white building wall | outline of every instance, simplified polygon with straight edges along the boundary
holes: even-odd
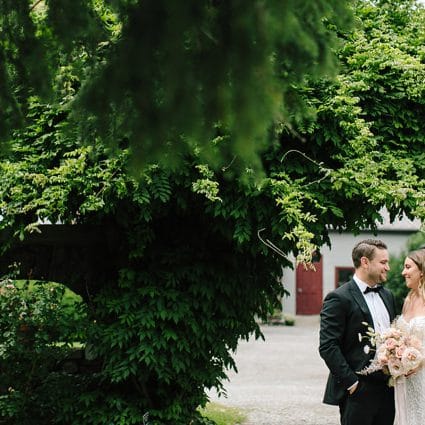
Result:
[[[345,233],[330,232],[331,248],[327,246],[322,247],[321,252],[323,260],[323,299],[329,291],[335,289],[335,267],[353,267],[351,256],[352,249],[358,241],[369,238],[380,239],[387,244],[390,256],[399,256],[406,248],[406,244],[408,239],[415,231],[419,230],[419,225],[414,225],[411,229],[400,231],[386,229],[375,235],[369,232],[362,232],[356,236]],[[284,297],[282,303],[283,313],[296,314],[296,299],[295,260],[292,256],[293,269],[287,268],[283,269],[282,280],[284,287],[290,294],[288,297]]]
[[[399,256],[406,248],[406,244],[409,237],[412,233],[388,232],[380,233],[376,236],[370,233],[365,232],[355,236],[340,234],[331,234],[332,246],[330,250],[327,246],[322,248],[323,262],[323,298],[329,292],[335,288],[335,267],[353,267],[351,256],[352,249],[358,241],[369,238],[381,239],[387,245],[390,256]]]

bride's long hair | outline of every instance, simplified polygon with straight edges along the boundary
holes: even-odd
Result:
[[[409,258],[416,264],[421,273],[421,275],[418,288],[418,292],[424,303],[425,303],[425,249],[422,248],[411,252],[406,256]],[[406,298],[410,302],[414,290],[410,290]]]

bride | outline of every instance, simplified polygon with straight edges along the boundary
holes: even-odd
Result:
[[[425,344],[425,249],[419,249],[408,254],[405,260],[402,275],[405,279],[406,285],[410,290],[405,300],[402,311],[402,315],[398,320],[400,326],[406,327],[414,334]],[[408,375],[405,379],[397,380],[395,387],[396,421],[395,425],[425,425],[425,368],[421,368]]]

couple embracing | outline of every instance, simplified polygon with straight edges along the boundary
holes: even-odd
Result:
[[[352,252],[352,257],[355,273],[352,279],[326,296],[321,313],[319,352],[330,370],[324,398],[324,403],[340,406],[341,425],[425,425],[425,368],[418,367],[395,381],[394,387],[389,385],[389,375],[380,370],[367,374],[357,373],[369,366],[375,355],[374,350],[368,351],[364,341],[359,335],[364,335],[366,330],[365,323],[377,333],[384,333],[395,320],[397,315],[393,294],[381,285],[386,279],[389,268],[389,257],[387,247],[381,240],[367,239],[356,244]],[[404,303],[402,315],[396,320],[413,332],[425,345],[425,248],[409,253],[405,260],[402,274],[410,291]]]

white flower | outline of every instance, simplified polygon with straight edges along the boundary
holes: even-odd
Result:
[[[397,378],[407,373],[409,371],[404,368],[404,366],[400,360],[395,358],[391,358],[388,362],[388,368],[391,375],[395,378]]]
[[[361,333],[358,333],[358,335],[359,343],[360,341],[361,343],[363,338]]]
[[[370,350],[370,346],[369,345],[365,345],[363,349],[363,351],[366,353],[364,354],[369,354]]]

